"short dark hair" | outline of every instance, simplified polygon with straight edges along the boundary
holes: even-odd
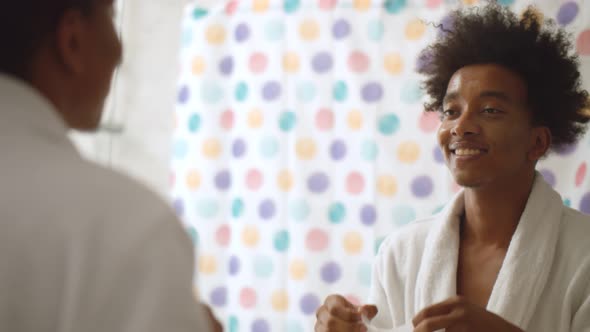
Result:
[[[419,57],[418,71],[426,76],[424,88],[432,100],[424,105],[427,111],[440,111],[449,81],[454,73],[462,67],[475,64],[497,64],[505,67],[519,75],[526,82],[528,93],[528,105],[532,111],[533,124],[549,127],[552,137],[552,149],[576,142],[586,129],[586,125],[590,119],[584,112],[590,107],[589,93],[582,87],[578,56],[573,49],[569,34],[559,27],[551,20],[547,20],[533,7],[528,7],[519,19],[509,8],[493,3],[489,3],[485,6],[452,12],[449,17],[452,27],[442,29],[436,42],[424,50]]]
[[[30,62],[43,41],[55,31],[60,20],[66,11],[73,8],[78,9],[85,13],[90,13],[96,0],[10,0],[4,2],[0,11],[0,44],[2,48],[0,52],[0,72],[25,79],[29,79]]]

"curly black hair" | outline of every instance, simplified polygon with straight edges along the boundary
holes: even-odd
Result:
[[[556,148],[576,142],[585,131],[590,118],[584,112],[590,108],[590,101],[588,92],[582,88],[579,60],[573,49],[569,34],[559,27],[551,20],[546,19],[533,7],[528,7],[519,19],[509,8],[493,3],[488,3],[481,7],[454,11],[449,16],[452,28],[443,27],[438,39],[420,54],[419,61],[423,65],[418,68],[418,72],[425,75],[423,87],[432,100],[425,104],[426,111],[440,111],[449,81],[454,73],[462,67],[475,64],[497,64],[505,67],[521,76],[527,85],[529,103],[534,124],[549,127],[552,137],[552,148]]]

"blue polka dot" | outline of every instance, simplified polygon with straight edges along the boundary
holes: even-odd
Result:
[[[276,233],[274,239],[274,247],[277,251],[282,252],[284,252],[289,249],[290,241],[289,231],[283,230]]]
[[[266,38],[270,41],[278,41],[282,39],[284,35],[285,29],[285,27],[282,21],[278,20],[274,20],[267,23],[265,30]]]
[[[424,94],[419,81],[410,80],[405,82],[401,90],[401,99],[403,103],[410,104],[414,104],[421,101]]]
[[[195,133],[199,130],[201,123],[201,118],[199,114],[195,113],[193,113],[189,118],[188,124],[188,128],[191,133]]]
[[[284,0],[284,11],[287,13],[293,13],[299,9],[300,5],[300,1],[298,0]]]
[[[380,237],[376,239],[374,249],[374,254],[377,254],[381,245],[385,239],[384,237]]]
[[[245,82],[241,82],[237,84],[235,90],[235,99],[238,101],[242,102],[246,100],[248,96],[249,88],[248,90],[248,86]]]
[[[316,91],[314,83],[311,81],[306,81],[308,82],[303,82],[298,85],[296,93],[297,99],[301,102],[307,103],[312,101],[316,96]]]
[[[371,285],[372,267],[370,263],[364,262],[359,265],[358,276],[359,283],[363,286],[368,287]]]
[[[345,206],[341,203],[340,202],[336,202],[331,205],[329,209],[328,214],[330,220],[332,224],[337,224],[342,222],[346,215],[346,210]]]
[[[178,139],[174,144],[174,155],[175,159],[183,159],[187,156],[188,152],[188,144],[186,140],[182,139]]]
[[[384,33],[384,25],[382,21],[380,20],[374,20],[368,23],[368,35],[370,40],[375,41],[377,42],[382,40]]]
[[[279,120],[279,125],[280,129],[284,132],[288,132],[292,130],[295,127],[296,123],[296,114],[293,112],[284,112],[280,115]]]
[[[262,139],[260,146],[261,155],[265,158],[269,159],[274,157],[277,155],[279,148],[279,144],[275,138],[271,136]]]
[[[289,332],[304,332],[303,328],[299,322],[294,320],[292,320],[287,322],[287,326],[286,331]]]
[[[238,332],[239,330],[239,324],[238,319],[237,317],[232,315],[232,316],[229,317],[228,322],[228,326],[229,332]]]
[[[348,88],[345,81],[339,81],[334,84],[333,93],[333,98],[337,101],[342,102],[346,100],[348,95]]]
[[[404,205],[400,205],[393,208],[393,222],[394,226],[399,227],[400,227],[409,223],[415,219],[416,217],[416,213],[415,211],[412,207]]]
[[[301,221],[305,220],[308,216],[310,212],[310,208],[308,204],[305,200],[301,199],[293,201],[290,205],[290,216],[296,221]]]
[[[361,154],[362,158],[366,161],[374,161],[377,157],[378,153],[378,149],[377,144],[373,141],[366,141],[362,143],[361,150]]]
[[[394,114],[387,114],[382,116],[381,116],[378,121],[378,129],[381,134],[386,135],[390,135],[394,134],[399,130],[400,126],[400,121],[398,117]]]
[[[201,100],[208,104],[213,104],[217,103],[223,99],[224,95],[223,89],[215,82],[206,82],[201,87]]]
[[[406,4],[406,0],[386,0],[384,4],[384,6],[387,12],[391,14],[396,14],[400,12],[405,8]]]
[[[239,198],[235,198],[232,203],[232,207],[231,208],[232,212],[232,216],[235,218],[237,218],[241,217],[244,211],[244,204],[243,200]]]
[[[209,219],[213,218],[217,215],[218,211],[218,205],[217,200],[213,199],[202,199],[197,202],[197,212],[198,216],[205,219]]]
[[[272,259],[268,257],[264,256],[259,256],[254,259],[254,269],[255,275],[259,278],[267,278],[271,276],[273,272],[274,268]]]
[[[563,204],[567,207],[571,207],[571,200],[567,198],[566,197],[563,201]]]
[[[185,28],[183,31],[182,35],[182,39],[181,43],[183,48],[187,48],[191,45],[193,37],[193,29],[191,28]]]

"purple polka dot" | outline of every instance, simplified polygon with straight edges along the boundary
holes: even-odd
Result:
[[[573,144],[557,146],[555,148],[555,152],[560,155],[562,156],[566,156],[572,154],[576,149],[578,144],[574,143]]]
[[[224,287],[218,287],[212,291],[210,297],[210,301],[213,306],[220,307],[222,307],[226,305],[227,295],[227,289]]]
[[[263,319],[258,319],[253,322],[251,329],[252,332],[267,332],[271,329],[269,329],[269,325],[267,321]]]
[[[331,70],[333,64],[333,60],[330,54],[326,52],[322,52],[315,55],[312,60],[312,67],[316,73],[324,73],[330,70]]]
[[[250,35],[250,30],[247,24],[243,23],[241,23],[236,27],[235,32],[235,37],[236,41],[241,42],[242,42],[248,39]]]
[[[178,95],[178,99],[179,103],[184,104],[188,101],[190,93],[189,87],[185,85],[181,87],[181,88]]]
[[[240,262],[239,258],[235,256],[231,256],[229,262],[229,274],[233,276],[237,275],[239,273],[240,269]]]
[[[326,174],[325,174],[321,172],[317,172],[319,173],[315,173],[309,177],[307,182],[308,188],[311,192],[316,193],[322,193],[328,189],[329,185],[329,179]]]
[[[336,21],[332,29],[333,37],[336,39],[340,39],[344,38],[348,36],[350,32],[350,25],[347,20],[341,19],[337,21]]]
[[[281,92],[281,87],[278,81],[270,81],[265,84],[263,88],[262,93],[263,98],[267,101],[271,101],[276,99],[280,96]]]
[[[573,1],[570,1],[565,3],[561,6],[557,15],[557,20],[560,25],[566,25],[572,22],[575,18],[578,13],[579,8],[577,3]]]
[[[301,298],[300,303],[300,308],[304,315],[311,315],[315,313],[318,308],[320,304],[318,297],[312,294],[306,294]]]
[[[383,94],[383,89],[381,85],[380,84],[375,82],[373,82],[366,84],[362,89],[362,97],[365,102],[376,102],[380,100],[382,98]]]
[[[443,37],[445,35],[450,32],[454,29],[454,20],[453,16],[449,15],[447,15],[441,20],[440,25],[438,28],[439,30],[438,35],[439,33],[439,38]]]
[[[433,183],[432,179],[428,176],[419,176],[414,179],[411,184],[412,193],[417,197],[420,198],[424,198],[428,196],[432,193],[433,189]]]
[[[370,226],[374,224],[376,220],[377,216],[375,208],[373,205],[366,205],[361,209],[360,216],[361,222],[365,225]]]
[[[590,215],[590,192],[587,192],[582,198],[580,204],[579,210],[583,213],[588,214]]]
[[[234,66],[233,58],[230,56],[226,56],[228,57],[223,58],[219,65],[219,69],[220,71],[224,76],[228,76],[232,74]]]
[[[231,175],[227,170],[223,170],[216,174],[214,181],[217,188],[224,191],[231,187]]]
[[[333,160],[339,160],[343,159],[346,155],[347,149],[345,143],[341,140],[336,140],[331,144],[330,151],[331,156]]]
[[[183,216],[184,214],[184,201],[181,199],[176,199],[173,204],[174,209],[177,216]]]
[[[541,169],[543,170],[539,170],[539,172],[543,177],[548,184],[552,186],[550,187],[555,187],[556,182],[556,178],[553,172],[547,169]]]
[[[276,210],[275,205],[273,201],[269,199],[265,199],[267,200],[262,201],[259,207],[259,214],[261,218],[267,220],[272,218],[275,214]]]
[[[322,266],[321,271],[321,279],[327,283],[331,284],[338,281],[341,277],[341,269],[339,265],[337,263],[333,262],[329,262]]]
[[[433,152],[434,160],[438,163],[444,163],[444,157],[442,151],[439,146],[435,146]]]
[[[240,158],[245,154],[246,150],[246,145],[243,139],[238,139],[234,141],[232,147],[232,153],[235,158]]]
[[[419,72],[426,70],[427,66],[431,63],[432,63],[432,53],[427,50],[420,53],[421,54],[417,57],[416,66],[416,71]]]

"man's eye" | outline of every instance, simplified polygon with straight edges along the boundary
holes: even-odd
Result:
[[[497,109],[491,108],[485,108],[484,110],[483,108],[483,113],[490,114],[497,114],[501,113],[501,111]]]
[[[448,110],[444,110],[441,112],[441,116],[445,117],[449,117],[455,115],[456,113],[457,112],[451,109],[446,109]]]

